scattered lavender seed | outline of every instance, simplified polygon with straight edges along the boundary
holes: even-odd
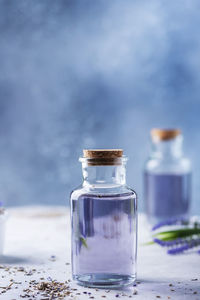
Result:
[[[134,290],[133,293],[133,295],[137,295],[138,294],[137,290]]]
[[[134,283],[133,286],[136,287],[137,285],[137,283]]]
[[[24,275],[29,276],[33,275],[33,273],[31,270]]]
[[[52,279],[50,276],[48,277],[47,278],[48,281],[52,281]],[[44,278],[43,277],[43,279],[44,279]]]
[[[25,271],[25,268],[24,267],[20,267],[19,266],[18,271],[23,272]]]
[[[52,261],[56,261],[56,256],[55,255],[51,255],[50,259],[48,260]]]

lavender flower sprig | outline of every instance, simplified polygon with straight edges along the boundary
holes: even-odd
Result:
[[[178,225],[188,225],[189,223],[189,221],[185,219],[169,219],[171,220],[164,221],[159,223],[154,226],[153,225],[152,231],[154,231],[160,228],[165,226]]]
[[[177,239],[167,241],[156,238],[155,237],[153,241],[159,245],[163,247],[170,247],[180,245],[185,243],[187,241],[184,239],[179,238]]]
[[[172,226],[170,225],[177,226],[178,224],[178,227],[172,230],[164,231],[160,231],[153,235],[153,240],[150,244],[155,243],[163,247],[167,247],[169,248],[167,252],[169,254],[177,254],[182,253],[192,248],[200,246],[200,222],[196,221],[192,222],[188,220],[181,219],[177,219],[175,220],[171,220],[164,222],[160,223],[153,227],[153,231],[165,226]],[[200,250],[198,252],[200,255]],[[182,226],[180,229],[180,225]]]
[[[189,241],[188,242],[181,246],[176,247],[168,250],[167,253],[170,254],[176,254],[183,253],[183,252],[195,247],[199,246],[200,244],[200,239],[193,239]]]

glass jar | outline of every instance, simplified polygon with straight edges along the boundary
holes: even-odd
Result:
[[[72,237],[72,271],[73,279],[78,283],[85,286],[110,288],[122,286],[130,284],[134,282],[136,278],[137,233],[137,203],[136,194],[133,190],[126,186],[126,167],[127,157],[123,156],[123,150],[117,149],[109,150],[83,150],[84,157],[79,159],[82,163],[83,177],[83,184],[71,193],[71,215]]]
[[[146,163],[144,174],[144,185],[145,209],[148,220],[152,223],[156,223],[178,218],[188,218],[191,199],[191,165],[189,160],[183,156],[182,145],[183,138],[179,129],[174,129],[170,130],[154,129],[151,131],[152,141],[152,151],[149,158]]]
[[[0,204],[0,256],[4,255],[3,254],[4,248],[5,234],[5,230],[7,218],[7,213],[3,207],[1,203]]]

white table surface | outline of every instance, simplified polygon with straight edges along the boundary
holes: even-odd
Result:
[[[0,287],[7,286],[13,281],[18,283],[14,284],[5,293],[1,293],[4,289],[0,288],[0,299],[5,300],[23,299],[24,291],[29,284],[30,279],[40,281],[42,277],[46,282],[48,277],[63,282],[71,278],[70,254],[70,225],[69,210],[65,207],[24,207],[22,208],[14,208],[9,210],[9,218],[7,223],[4,256],[0,258],[0,274]],[[189,299],[200,300],[200,256],[196,253],[172,256],[167,255],[165,250],[156,245],[150,246],[142,246],[142,242],[148,240],[148,231],[142,216],[140,214],[139,235],[138,260],[138,283],[136,287],[127,288],[122,291],[111,290],[110,291],[90,289],[78,286],[74,282],[69,282],[70,288],[74,289],[66,299],[89,299],[93,297],[96,299],[116,299],[120,298],[125,299],[133,298],[137,300],[165,299]],[[35,298],[28,299],[41,299],[45,298],[38,294]],[[18,267],[23,267],[26,272],[20,272]],[[34,270],[28,275],[25,273]],[[86,294],[83,292],[89,292],[92,294]],[[50,258],[54,255],[55,259]]]

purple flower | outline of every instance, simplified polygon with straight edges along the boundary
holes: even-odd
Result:
[[[167,247],[171,248],[166,252],[169,254],[174,254],[183,253],[183,252],[195,247],[200,246],[200,222],[196,219],[192,221],[191,219],[187,221],[186,219],[180,218],[178,219],[173,219],[159,223],[152,228],[153,231],[159,229],[160,227],[174,225],[182,225],[182,227],[178,226],[177,229],[175,228],[171,229],[173,230],[163,231],[159,231],[155,234],[153,236],[153,243],[155,243],[163,247]],[[200,255],[200,250],[198,252]]]
[[[156,243],[160,245],[161,246],[165,246],[165,241],[161,240],[157,238],[156,237],[153,241],[155,242],[153,243]]]
[[[185,251],[190,249],[191,248],[190,245],[187,244],[180,247],[174,248],[173,248],[167,251],[168,254],[172,254],[172,255],[181,253]]]
[[[178,225],[187,225],[190,223],[185,219],[169,219],[171,220],[164,221],[159,223],[154,226],[153,225],[152,231],[154,231],[160,228],[165,226]]]
[[[168,247],[177,246],[178,244],[182,244],[187,241],[184,239],[178,238],[178,239],[166,241],[158,239],[159,238],[155,238],[153,241],[155,242],[153,243],[156,243],[163,247]]]
[[[200,239],[193,239],[188,241],[184,244],[184,245],[173,248],[168,250],[167,253],[170,254],[174,255],[175,254],[183,253],[183,252],[195,247],[199,245],[200,245]]]
[[[3,205],[3,202],[0,201],[0,207],[4,206]]]

